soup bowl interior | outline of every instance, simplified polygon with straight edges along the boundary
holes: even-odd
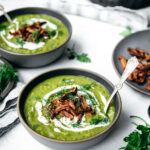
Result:
[[[65,16],[60,13],[59,12],[44,8],[34,7],[30,7],[26,8],[22,8],[13,10],[9,12],[8,13],[11,18],[12,18],[19,15],[30,14],[34,14],[45,15],[53,17],[59,20],[67,27],[68,33],[68,37],[66,41],[58,47],[57,47],[52,50],[44,52],[32,54],[24,54],[12,52],[7,50],[0,47],[0,54],[5,58],[11,62],[11,63],[21,67],[38,67],[43,66],[50,63],[54,61],[61,56],[64,52],[67,46],[67,44],[71,37],[72,33],[72,27],[70,22]],[[5,21],[7,21],[5,16],[3,15],[1,16],[0,17],[0,24]]]
[[[84,70],[65,68],[67,69],[59,69],[51,71],[45,73],[40,75],[29,82],[24,88],[20,94],[18,98],[17,108],[18,110],[18,114],[21,121],[25,127],[29,132],[32,136],[40,142],[50,147],[52,147],[56,149],[69,149],[71,145],[72,149],[84,149],[95,144],[99,142],[111,131],[114,126],[120,115],[121,109],[121,101],[119,93],[117,93],[113,99],[114,101],[115,109],[115,113],[114,118],[110,125],[103,131],[91,137],[79,140],[69,141],[56,140],[54,139],[45,137],[37,133],[29,127],[26,121],[24,113],[24,104],[28,94],[35,86],[43,81],[50,78],[62,75],[73,75],[82,76],[90,78],[103,85],[111,94],[114,88],[115,87],[111,84],[112,83],[102,76],[92,72]]]

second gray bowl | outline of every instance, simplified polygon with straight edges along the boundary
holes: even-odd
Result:
[[[72,27],[69,21],[66,17],[59,13],[55,11],[49,9],[34,7],[31,7],[27,8],[22,8],[13,10],[7,13],[12,17],[19,15],[26,14],[41,14],[50,16],[54,17],[58,19],[67,27],[69,35],[68,39],[60,46],[59,47],[54,49],[50,51],[45,52],[37,54],[24,54],[14,53],[1,48],[0,49],[0,53],[1,55],[12,63],[18,66],[25,67],[38,67],[43,66],[52,62],[59,58],[64,52],[67,46],[67,44],[71,37],[72,33]],[[0,18],[0,23],[2,23],[4,21],[6,21],[6,19],[3,14]]]

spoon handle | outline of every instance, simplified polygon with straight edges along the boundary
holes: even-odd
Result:
[[[114,96],[118,90],[122,88],[123,84],[130,74],[132,73],[139,63],[137,58],[134,56],[135,57],[131,57],[128,61],[125,69],[121,77],[119,82],[115,87],[112,94],[111,95],[104,108],[104,112],[107,113],[108,108],[111,101]]]
[[[10,17],[5,11],[4,9],[3,12],[5,16],[10,23],[12,23],[12,21]]]
[[[5,11],[3,5],[0,4],[0,9],[3,13],[7,20],[11,23],[12,23],[12,19],[10,17]]]

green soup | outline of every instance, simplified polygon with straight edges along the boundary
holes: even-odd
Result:
[[[115,110],[114,104],[110,105],[107,116],[104,113],[104,108],[105,104],[109,97],[109,94],[105,87],[91,79],[81,76],[66,75],[64,76],[59,76],[52,78],[48,79],[34,87],[29,94],[25,102],[24,108],[24,112],[26,120],[28,124],[33,130],[42,135],[48,137],[55,139],[62,140],[77,140],[87,138],[92,136],[101,132],[108,127],[114,118]],[[72,120],[63,116],[60,113],[56,118],[52,119],[50,117],[49,107],[51,104],[51,102],[57,99],[62,96],[64,91],[69,91],[75,87],[79,88],[78,89],[77,95],[84,95],[87,103],[95,110],[95,114],[88,116],[84,115],[80,124],[76,122],[76,117]]]
[[[45,52],[50,51],[58,47],[64,43],[68,38],[69,34],[68,35],[68,30],[64,24],[59,20],[53,17],[44,15],[34,14],[27,14],[23,15],[19,15],[13,18],[13,23],[11,24],[8,22],[4,22],[1,24],[0,25],[0,47],[4,49],[15,53],[26,54],[32,54],[41,53]],[[18,39],[14,36],[11,35],[10,32],[15,32],[19,29],[24,25],[30,25],[38,21],[47,23],[42,26],[47,32],[55,31],[55,35],[54,35],[49,39],[46,40],[46,42],[41,40],[40,42],[33,43],[29,41],[25,41],[21,43],[20,39]]]

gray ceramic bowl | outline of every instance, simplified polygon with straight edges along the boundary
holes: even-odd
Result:
[[[13,87],[14,85],[14,81],[10,81],[12,82],[9,82],[7,86],[5,88],[0,94],[0,102],[4,99]],[[0,56],[0,64],[5,64],[9,66],[11,66],[9,62],[4,59],[4,58]]]
[[[91,146],[99,142],[105,137],[112,130],[120,115],[121,109],[121,101],[119,93],[118,92],[114,98],[115,112],[115,114],[114,118],[112,122],[108,127],[108,128],[98,134],[88,138],[80,140],[72,141],[65,141],[57,140],[50,138],[48,138],[37,133],[29,127],[26,121],[24,114],[24,103],[26,99],[27,96],[33,87],[34,87],[41,82],[49,78],[50,78],[61,75],[78,75],[88,77],[98,82],[104,86],[111,94],[114,88],[114,87],[112,84],[112,83],[102,76],[92,72],[84,70],[74,69],[64,68],[66,69],[59,69],[46,72],[36,77],[29,82],[24,88],[20,94],[18,98],[17,109],[18,109],[18,113],[20,120],[29,133],[38,141],[46,145],[55,149],[59,149],[64,150],[62,149],[74,150],[72,149],[79,150],[86,149],[86,148]]]
[[[69,36],[67,40],[60,46],[51,51],[43,52],[45,53],[33,54],[21,54],[8,51],[4,49],[0,48],[0,53],[1,55],[12,63],[18,66],[25,67],[38,67],[43,66],[50,63],[54,61],[61,56],[64,52],[66,48],[67,44],[71,37],[72,33],[72,29],[71,25],[69,21],[66,17],[59,13],[55,11],[49,9],[34,7],[28,7],[30,8],[26,8],[16,9],[9,12],[7,13],[11,16],[9,17],[12,17],[23,14],[40,14],[52,16],[58,19],[64,23],[68,30],[69,34]],[[6,19],[3,14],[0,18],[0,23],[2,23],[4,21],[6,21]]]

